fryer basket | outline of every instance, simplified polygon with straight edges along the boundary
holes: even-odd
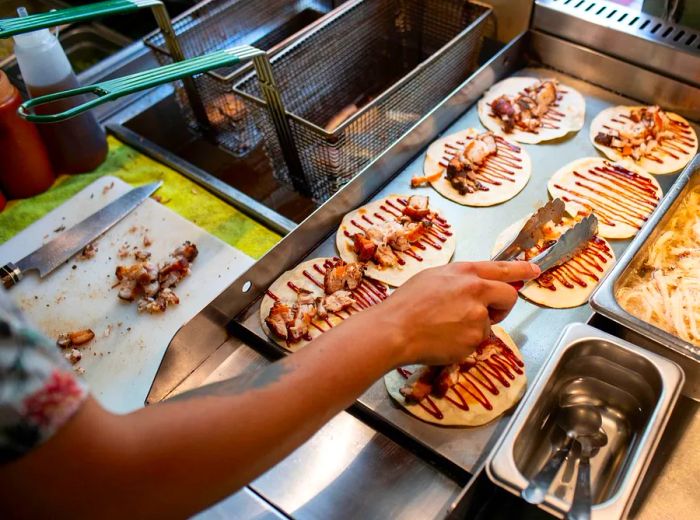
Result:
[[[263,50],[274,52],[285,45],[294,35],[305,29],[342,2],[342,0],[209,0],[196,5],[173,20],[173,30],[182,48],[185,58],[192,58],[237,45],[250,45]],[[233,84],[252,68],[248,65],[237,65],[209,72],[194,78],[197,92],[206,112],[205,120],[197,120],[180,82],[176,83],[176,98],[192,130],[204,133],[218,144],[237,156],[244,156],[260,142],[260,135],[240,98],[232,92]],[[161,66],[173,63],[173,56],[169,51],[162,31],[157,31],[145,37],[144,42],[152,51]]]
[[[300,164],[290,164],[288,151],[281,146],[255,74],[248,73],[234,85],[233,91],[241,96],[261,132],[275,176],[318,202],[325,201],[362,168],[400,137],[466,79],[476,68],[483,38],[492,9],[488,6],[463,0],[355,0],[345,4],[322,22],[271,57],[272,70],[284,104]],[[355,112],[333,128],[326,126],[339,114]]]

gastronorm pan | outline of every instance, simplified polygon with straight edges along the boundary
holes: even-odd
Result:
[[[262,2],[254,0],[209,0],[200,3],[173,19],[173,29],[186,58],[192,58],[222,49],[245,44],[273,53],[283,48],[300,32],[308,28],[344,0],[266,0]],[[181,86],[177,85],[177,100],[191,128],[198,131],[203,131],[218,144],[236,156],[244,156],[260,142],[260,135],[240,98],[232,90],[233,83],[251,70],[243,64],[208,72],[195,79],[198,95],[206,111],[206,121],[200,121],[195,115]],[[146,36],[144,42],[152,51],[161,65],[173,63],[174,58],[167,45],[162,30]]]
[[[686,168],[666,195],[659,206],[640,231],[622,256],[618,259],[617,264],[592,296],[591,304],[596,311],[653,341],[644,344],[661,354],[672,359],[682,366],[686,374],[686,384],[682,393],[696,400],[700,400],[700,348],[684,340],[632,315],[619,305],[615,295],[627,278],[646,258],[648,249],[652,246],[680,203],[689,192],[700,184],[700,155],[697,155]]]
[[[615,519],[625,517],[679,395],[684,377],[682,370],[673,362],[587,325],[571,323],[563,332],[556,346],[518,408],[510,425],[495,448],[491,460],[486,466],[489,477],[497,484],[518,495],[551,455],[551,448],[548,442],[554,427],[554,416],[559,404],[560,393],[566,392],[572,402],[589,404],[597,407],[602,416],[602,427],[609,440],[591,459],[592,519]],[[576,478],[575,457],[570,457],[560,469],[541,507],[551,513],[561,515],[569,510]]]
[[[386,149],[463,82],[476,68],[483,37],[491,10],[488,6],[463,0],[354,0],[343,5],[292,44],[272,56],[270,60],[290,125],[295,151],[286,150],[280,144],[255,75],[250,74],[234,85],[234,91],[243,97],[262,134],[275,176],[318,202],[325,201],[364,166]]]

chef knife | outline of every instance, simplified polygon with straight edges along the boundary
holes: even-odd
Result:
[[[66,231],[54,239],[15,263],[11,262],[0,268],[0,275],[3,285],[8,289],[19,282],[29,270],[37,269],[41,278],[47,275],[109,229],[132,211],[160,187],[163,183],[159,181],[133,189]]]
[[[594,237],[597,232],[598,222],[597,218],[593,213],[584,218],[571,228],[561,235],[553,245],[535,257],[529,260],[530,262],[538,265],[543,272],[568,261],[585,248],[589,240]]]

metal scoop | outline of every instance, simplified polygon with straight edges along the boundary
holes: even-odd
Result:
[[[552,439],[554,450],[549,460],[543,467],[531,480],[528,486],[521,493],[522,498],[531,504],[538,504],[543,502],[550,486],[571,449],[574,440],[591,435],[599,431],[602,424],[602,419],[596,408],[590,405],[578,404],[559,408],[555,420],[555,428]]]
[[[570,510],[567,515],[567,519],[572,520],[590,520],[592,503],[590,476],[590,458],[596,454],[599,448],[607,444],[607,435],[599,428],[590,435],[580,435],[575,439],[581,448],[575,492]],[[589,426],[592,428],[595,423],[591,417]],[[600,422],[600,414],[596,411],[598,418],[598,422]]]

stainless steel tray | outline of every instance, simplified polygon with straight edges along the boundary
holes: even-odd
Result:
[[[260,327],[258,312],[259,299],[278,275],[308,257],[334,254],[334,233],[344,214],[367,201],[392,192],[407,192],[411,176],[421,170],[424,150],[441,132],[449,133],[470,126],[479,126],[474,104],[493,83],[516,72],[558,77],[581,91],[587,102],[586,124],[578,134],[549,144],[526,146],[536,167],[528,185],[514,200],[492,208],[467,208],[453,204],[427,188],[423,190],[454,224],[459,239],[455,260],[478,260],[487,258],[496,235],[510,222],[530,212],[547,199],[546,181],[553,172],[572,159],[597,154],[588,139],[588,125],[599,111],[613,104],[641,102],[655,102],[686,115],[693,113],[700,89],[538,31],[530,30],[512,41],[382,155],[359,174],[180,330],[171,343],[147,400],[152,403],[163,399],[189,372],[226,341],[231,333],[272,356],[279,356],[284,353],[266,338]],[[468,429],[445,429],[423,423],[395,407],[380,380],[360,398],[354,410],[379,429],[406,443],[447,470],[472,472],[485,458],[508,420],[506,416],[483,427]],[[544,309],[522,300],[504,324],[521,348],[527,364],[527,376],[532,380],[539,370],[564,326],[572,322],[585,321],[592,311],[588,306],[567,310]],[[664,190],[668,189],[676,176],[660,177]],[[619,256],[628,242],[618,242],[612,245]],[[624,92],[630,97],[624,97],[613,92]],[[590,83],[573,78],[585,77]]]
[[[496,447],[486,469],[491,480],[517,495],[528,485],[529,480],[551,456],[551,446],[544,439],[550,438],[554,425],[553,417],[559,405],[558,397],[562,389],[576,387],[575,400],[592,404],[600,409],[608,442],[591,460],[592,519],[616,519],[625,517],[678,398],[684,375],[677,365],[657,355],[586,325],[573,323],[565,329],[537,379],[523,399],[510,426]],[[575,459],[569,458],[559,471],[541,508],[560,516],[569,509],[575,481]]]
[[[651,339],[656,344],[646,346],[675,361],[683,367],[687,376],[683,394],[700,401],[700,348],[632,315],[619,305],[615,296],[618,289],[628,275],[646,255],[649,249],[688,192],[700,184],[700,155],[697,155],[679,177],[677,181],[626,251],[619,259],[615,267],[593,295],[591,302],[592,307],[601,314],[620,323],[647,338]]]
[[[518,40],[496,60],[487,77],[474,77],[468,87],[471,99],[463,107],[470,106],[486,88],[510,71],[497,71],[498,65],[506,64],[513,68],[528,54],[527,60],[519,63],[531,65],[514,73],[541,77],[555,77],[579,90],[586,97],[587,110],[585,127],[577,134],[550,144],[525,145],[535,167],[531,180],[522,192],[509,202],[491,208],[467,208],[446,200],[429,187],[415,191],[431,196],[431,204],[442,211],[453,225],[458,241],[454,260],[483,260],[489,258],[490,250],[497,234],[510,223],[531,212],[548,199],[546,184],[552,173],[575,158],[598,155],[587,137],[590,120],[601,110],[616,104],[635,104],[633,100],[545,67],[550,64],[547,57],[569,58],[571,67],[576,66],[577,52],[590,52],[542,34],[531,32],[529,41]],[[428,448],[443,460],[469,472],[482,461],[506,424],[508,415],[480,428],[462,429],[442,428],[421,422],[397,407],[389,397],[382,381],[378,381],[357,401],[362,408]],[[555,343],[560,331],[569,323],[586,320],[592,312],[588,305],[566,310],[545,309],[522,299],[503,325],[520,347],[525,358],[527,376],[532,381]],[[329,233],[319,244],[299,256],[287,258],[287,265],[277,264],[277,273],[306,258],[335,255],[334,232],[348,194],[343,190],[324,207],[338,213],[326,221],[318,214],[313,215],[301,226],[310,225]],[[411,151],[417,154],[407,167],[395,174],[381,189],[366,200],[373,200],[389,194],[410,192],[409,183],[412,176],[422,171],[424,146],[433,140],[430,136],[422,135]],[[260,326],[257,301],[235,318],[234,330],[259,347],[282,352],[267,339]],[[468,127],[481,128],[475,106],[471,107],[442,133],[448,134]],[[658,178],[665,192],[677,176],[672,175]],[[612,244],[617,256],[623,252],[629,241],[617,241]],[[289,235],[284,241],[303,240],[301,229]],[[445,101],[454,108],[456,104],[454,97]],[[273,269],[273,262],[265,266]]]

